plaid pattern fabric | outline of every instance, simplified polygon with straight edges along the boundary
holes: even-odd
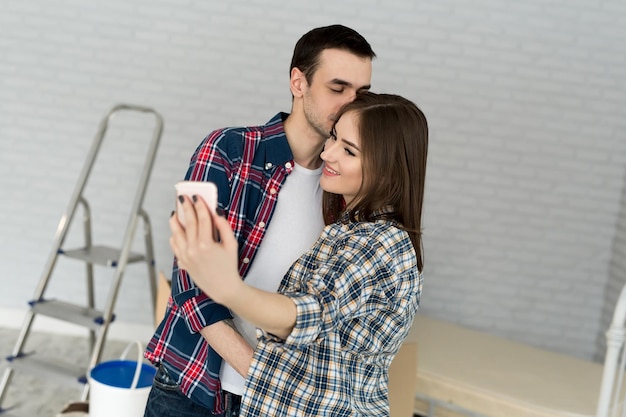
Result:
[[[218,207],[225,211],[239,243],[239,273],[244,278],[267,229],[261,224],[269,225],[276,203],[279,192],[287,176],[292,172],[295,163],[284,132],[283,121],[288,115],[279,113],[263,126],[220,129],[213,132],[206,137],[193,154],[185,180],[214,182],[218,189]],[[221,413],[223,406],[219,376],[221,358],[206,342],[199,332],[202,328],[232,316],[227,308],[214,302],[199,289],[184,270],[179,269],[174,258],[172,277],[172,292],[165,315],[148,345],[144,356],[154,363],[161,363],[180,386],[182,392],[193,401]]]
[[[282,340],[259,330],[259,341],[246,382],[242,400],[241,416],[388,416],[388,370],[390,363],[408,334],[418,307],[422,288],[422,277],[417,268],[416,255],[408,235],[388,221],[379,220],[371,223],[336,223],[326,227],[316,244],[293,265],[282,281],[279,291],[292,299],[298,308],[295,327],[287,340]]]

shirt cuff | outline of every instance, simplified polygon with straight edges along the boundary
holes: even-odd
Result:
[[[291,299],[296,306],[296,322],[293,329],[290,334],[284,342],[285,345],[290,345],[294,347],[308,345],[315,341],[319,336],[323,325],[322,320],[321,307],[319,301],[315,296],[307,294],[292,294],[286,293],[285,295]]]
[[[196,333],[208,326],[220,321],[233,318],[228,308],[222,305],[217,303],[209,298],[204,293],[197,296],[189,298],[179,305],[188,328],[191,333]]]

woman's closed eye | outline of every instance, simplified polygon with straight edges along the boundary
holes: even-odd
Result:
[[[328,140],[335,142],[338,140],[337,137],[336,130],[333,128],[330,133]],[[350,156],[356,156],[355,152],[352,150],[350,146],[345,146],[344,149],[345,153]]]

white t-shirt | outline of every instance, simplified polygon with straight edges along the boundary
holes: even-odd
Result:
[[[288,176],[280,191],[274,213],[258,251],[246,277],[246,284],[267,291],[276,292],[284,275],[292,264],[306,251],[312,246],[319,236],[324,226],[321,207],[322,203],[322,191],[319,184],[322,168],[310,170],[295,163],[293,172]],[[234,394],[242,395],[245,379],[223,360],[220,374],[220,378],[223,389]],[[235,325],[251,346],[256,346],[256,328],[233,313]]]

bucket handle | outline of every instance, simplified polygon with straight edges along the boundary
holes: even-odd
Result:
[[[140,377],[143,361],[143,357],[142,355],[143,351],[143,347],[140,341],[136,341],[128,344],[122,353],[119,359],[125,360],[130,350],[131,349],[136,346],[138,353],[137,359],[137,363],[132,383],[130,389],[135,390],[137,386]]]

